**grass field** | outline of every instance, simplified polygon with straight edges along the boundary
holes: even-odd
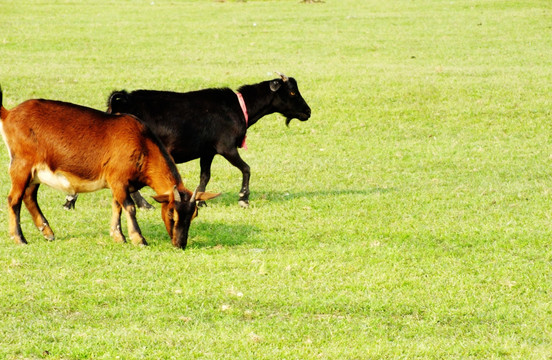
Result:
[[[30,245],[17,247],[8,237],[5,198],[9,190],[6,147],[0,148],[0,278],[0,359],[550,359],[552,355],[552,167],[552,56],[552,8],[548,0],[481,0],[429,1],[327,0],[323,3],[305,4],[295,0],[238,1],[184,0],[125,1],[3,0],[0,6],[0,80],[7,109],[35,96],[63,100],[102,109],[111,90],[147,88],[185,91],[206,87],[237,86],[272,79],[276,70],[295,77],[314,114],[308,122],[293,121],[287,129],[281,115],[267,116],[248,131],[248,151],[240,151],[252,169],[250,209],[242,210],[236,203],[242,174],[220,157],[215,159],[209,190],[224,192],[192,223],[188,248],[183,252],[171,246],[158,210],[139,211],[138,219],[150,247],[114,244],[109,236],[110,192],[106,190],[81,196],[74,212],[63,211],[64,194],[42,186],[38,199],[58,239],[45,242],[23,209],[23,230]],[[178,165],[189,188],[199,183],[198,162]]]

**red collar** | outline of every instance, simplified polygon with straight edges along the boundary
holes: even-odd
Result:
[[[238,92],[239,93],[236,93],[241,108],[244,116],[246,126],[246,130],[247,132],[248,122],[248,114],[247,110],[242,94]],[[245,134],[242,143],[240,147],[245,149],[246,151],[247,149],[246,140],[246,136]]]

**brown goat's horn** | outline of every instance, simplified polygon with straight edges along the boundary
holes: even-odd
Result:
[[[276,71],[275,73],[279,75],[282,79],[285,83],[286,82],[290,79],[287,76],[281,73]]]
[[[199,187],[197,187],[193,193],[191,199],[190,198],[190,203],[194,203],[196,198],[196,196],[198,192]]]

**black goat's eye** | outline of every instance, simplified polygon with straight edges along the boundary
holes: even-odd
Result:
[[[290,94],[291,96],[295,96],[297,94],[295,92],[291,91]]]

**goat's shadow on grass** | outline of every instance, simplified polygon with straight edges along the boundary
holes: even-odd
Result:
[[[393,187],[386,188],[378,187],[367,189],[352,189],[330,190],[300,191],[296,192],[286,191],[252,191],[250,197],[250,203],[254,205],[256,201],[279,202],[284,202],[296,199],[305,198],[309,199],[329,197],[337,198],[342,197],[352,196],[356,197],[361,196],[372,196],[376,194],[385,194],[397,191],[397,189]],[[226,193],[216,199],[216,203],[226,206],[230,206],[235,205],[238,210],[238,198],[237,194]],[[214,200],[212,205],[216,207]]]
[[[229,224],[221,222],[211,222],[207,219],[203,222],[193,221],[189,231],[188,248],[207,248],[217,246],[231,247],[241,245],[249,245],[261,242],[261,230],[254,226],[246,224]],[[250,198],[251,206],[265,201],[269,203],[281,203],[303,198],[313,199],[330,197],[334,198],[353,197],[355,202],[360,197],[394,192],[398,189],[391,187],[387,188],[375,187],[367,189],[322,190],[293,192],[289,191],[252,191]],[[151,246],[160,246],[164,243],[170,243],[170,239],[161,221],[141,219],[140,224],[144,235]],[[237,194],[231,193],[223,193],[220,197],[208,203],[207,206],[227,206],[229,211],[249,211],[239,207]],[[107,223],[104,228],[97,230],[88,229],[80,231],[80,236],[96,238],[100,235],[101,241],[110,242],[110,237]],[[56,235],[57,240],[66,241],[73,238],[75,234],[58,228]],[[123,223],[123,230],[126,236],[126,223]],[[158,208],[152,211],[159,211]]]
[[[254,244],[260,241],[260,231],[257,227],[245,224],[235,225],[231,225],[223,223],[212,223],[207,221],[202,223],[192,222],[189,232],[187,248],[207,248],[217,246],[231,247],[241,245],[247,245]],[[162,224],[146,221],[141,221],[142,233],[148,242],[149,246],[157,248],[162,247],[171,243],[169,236]],[[113,242],[108,230],[102,229],[96,232],[86,231],[81,232],[79,236],[85,238],[92,238],[99,242],[107,244]],[[56,241],[76,241],[76,234],[63,233],[59,231],[59,237],[56,233]],[[125,223],[123,232],[127,239],[128,245],[130,240],[127,233],[126,225]],[[41,241],[39,235],[33,234],[37,238],[30,241]]]
[[[210,222],[204,222],[202,223],[192,224],[189,235],[188,244],[188,248],[201,248],[217,246],[222,246],[229,247],[241,245],[250,245],[260,241],[260,231],[257,227],[245,224],[235,225],[231,225],[219,222],[214,223]]]

